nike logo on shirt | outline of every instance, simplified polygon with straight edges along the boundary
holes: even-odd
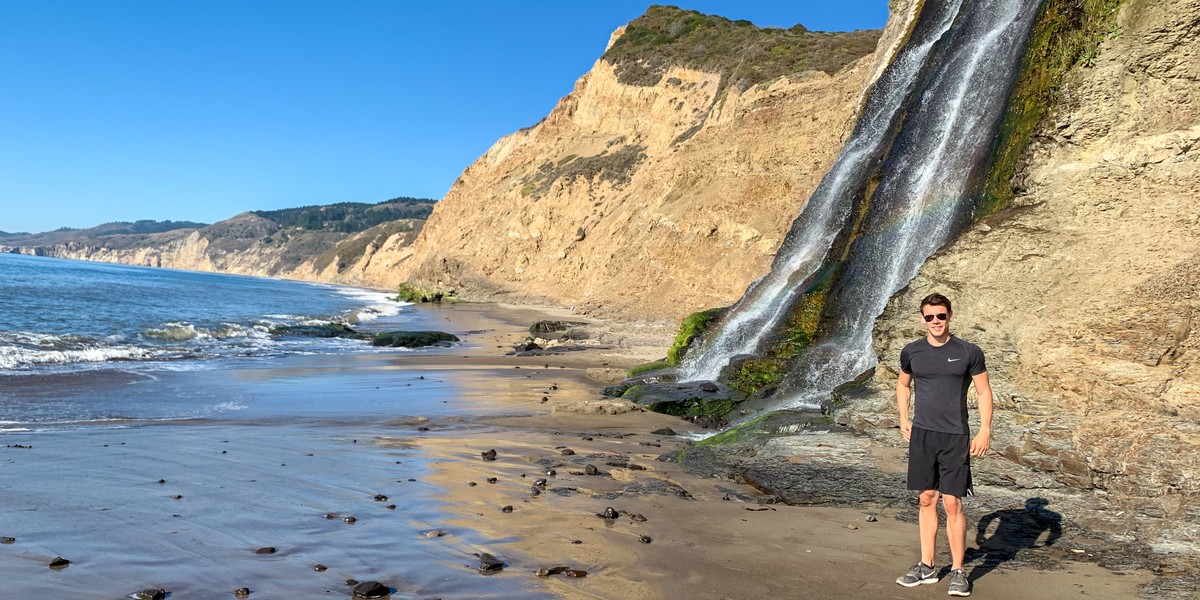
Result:
[[[949,363],[950,362],[954,362],[962,359],[954,358],[956,359],[947,359]]]

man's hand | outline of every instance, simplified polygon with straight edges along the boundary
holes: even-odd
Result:
[[[903,438],[906,442],[910,441],[912,425],[911,422],[903,418],[900,423],[900,432]]]
[[[971,457],[981,457],[987,452],[990,447],[990,440],[991,432],[987,429],[981,429],[980,431],[971,442],[969,451]]]

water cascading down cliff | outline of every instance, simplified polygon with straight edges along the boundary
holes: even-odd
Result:
[[[817,407],[834,388],[874,368],[877,359],[872,349],[872,326],[892,296],[912,279],[926,259],[967,227],[982,198],[982,183],[1028,36],[1042,0],[927,0],[906,43],[868,93],[857,124],[840,155],[793,224],[767,275],[755,282],[700,345],[688,354],[681,366],[681,380],[716,380],[731,363],[762,353],[777,339],[784,321],[806,294],[821,289],[820,326],[812,343],[791,359],[772,407]]]

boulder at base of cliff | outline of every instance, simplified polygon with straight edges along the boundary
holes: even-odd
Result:
[[[682,382],[678,383],[642,383],[631,386],[621,395],[622,399],[632,401],[653,411],[683,417],[704,417],[715,416],[722,417],[733,411],[745,398],[745,394],[721,385],[710,382]]]
[[[397,347],[412,348],[442,345],[447,345],[452,342],[460,341],[458,337],[449,333],[434,331],[392,331],[375,333],[372,337],[372,345],[382,347]]]

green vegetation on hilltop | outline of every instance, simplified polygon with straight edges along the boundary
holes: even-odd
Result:
[[[250,211],[255,215],[269,220],[284,228],[298,228],[308,231],[324,231],[344,233],[356,233],[386,222],[404,219],[426,219],[431,212],[435,201],[430,199],[424,199],[401,197],[374,204],[353,202],[346,202],[327,205],[315,205],[269,211]]]
[[[736,21],[670,6],[653,5],[645,14],[628,24],[625,32],[603,56],[614,65],[618,79],[626,85],[656,86],[670,66],[674,65],[723,74],[722,86],[733,85],[741,89],[784,76],[810,71],[820,71],[832,74],[851,62],[874,51],[881,31],[827,32],[810,31],[798,24],[790,28],[760,28],[745,20]]]
[[[1117,38],[1121,32],[1115,18],[1123,0],[1046,0],[1035,23],[1023,57],[1022,70],[1012,93],[993,156],[985,191],[985,199],[979,217],[1007,207],[1016,193],[1012,179],[1022,168],[1022,158],[1038,128],[1060,100],[1060,90],[1069,71],[1076,66],[1091,67],[1095,60],[1099,46],[1106,38]]]

